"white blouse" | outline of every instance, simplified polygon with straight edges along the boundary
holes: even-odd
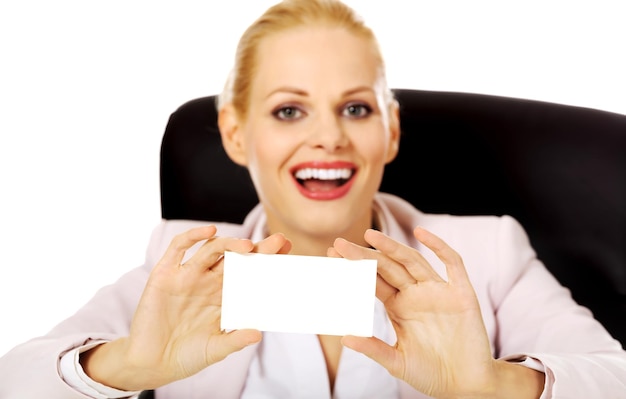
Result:
[[[250,365],[242,399],[274,399],[278,398],[319,399],[350,399],[354,398],[395,399],[399,397],[398,381],[376,362],[359,353],[343,347],[332,396],[331,393],[325,359],[317,336],[312,334],[301,334],[270,332],[264,332],[255,357]],[[374,321],[374,335],[388,343],[395,342],[395,334],[386,316],[382,303],[377,300]]]
[[[343,347],[332,396],[325,359],[317,335],[271,332],[264,332],[262,340],[248,370],[248,375],[241,399],[307,399],[349,399],[353,398],[366,399],[397,399],[399,395],[398,380],[393,377],[380,365],[364,355]],[[93,346],[93,342],[89,347],[76,348],[63,356],[60,365],[62,378],[76,390],[90,397],[99,399],[126,398],[135,396],[139,392],[125,392],[106,387],[93,381],[83,372],[79,362],[79,353]],[[376,298],[373,335],[390,344],[395,343],[396,336],[382,303]],[[265,214],[255,228],[251,238],[255,243],[267,236],[265,218]],[[380,229],[385,230],[384,221],[376,220]]]

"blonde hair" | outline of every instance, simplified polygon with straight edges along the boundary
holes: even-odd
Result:
[[[339,0],[284,0],[266,10],[244,33],[240,39],[236,50],[234,66],[218,99],[217,106],[219,110],[227,103],[232,103],[235,110],[241,117],[245,117],[249,101],[251,83],[255,75],[255,67],[257,63],[257,49],[264,38],[277,33],[303,26],[322,26],[342,28],[371,42],[375,54],[379,60],[381,78],[383,86],[385,100],[389,105],[393,100],[393,96],[386,83],[384,61],[376,38],[372,30],[368,27],[354,10]]]

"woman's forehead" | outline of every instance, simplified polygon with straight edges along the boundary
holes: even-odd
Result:
[[[261,42],[257,50],[255,73],[252,84],[262,91],[275,90],[276,86],[285,86],[310,90],[322,86],[331,86],[343,91],[348,87],[376,86],[381,74],[381,61],[375,47],[370,40],[341,28],[317,27],[318,26],[290,29],[270,35]]]

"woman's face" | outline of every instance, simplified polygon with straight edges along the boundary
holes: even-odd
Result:
[[[266,210],[270,230],[321,236],[349,234],[358,227],[360,236],[371,221],[371,204],[382,178],[384,165],[396,156],[399,137],[399,128],[395,106],[391,113],[385,102],[379,62],[369,41],[339,28],[309,27],[290,30],[270,36],[262,41],[257,53],[258,65],[251,86],[249,106],[244,120],[235,120],[231,113],[230,123],[220,129],[229,131],[227,149],[234,160],[248,167],[260,199]]]

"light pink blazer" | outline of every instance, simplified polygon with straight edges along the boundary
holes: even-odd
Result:
[[[589,311],[573,302],[568,290],[562,287],[537,258],[522,227],[511,217],[477,216],[459,216],[424,214],[397,197],[386,194],[377,194],[375,203],[383,222],[384,232],[395,239],[419,249],[444,278],[445,270],[437,258],[418,244],[412,235],[413,227],[420,225],[440,236],[462,256],[480,303],[494,356],[516,358],[525,355],[539,360],[546,367],[547,383],[543,398],[596,398],[611,399],[626,398],[626,352],[591,315]],[[131,319],[151,269],[160,258],[173,236],[190,228],[208,223],[193,221],[163,221],[154,231],[149,244],[145,264],[126,273],[115,283],[100,289],[87,304],[44,336],[33,339],[15,348],[0,359],[0,399],[62,399],[85,398],[67,386],[59,376],[58,367],[59,358],[69,350],[94,340],[110,340],[128,334]],[[239,398],[245,382],[248,367],[256,348],[252,345],[193,376],[157,390],[157,399],[218,399]],[[222,236],[251,237],[252,231],[262,221],[263,211],[258,206],[248,216],[243,225],[218,223],[218,234]],[[401,383],[401,399],[427,397]]]

